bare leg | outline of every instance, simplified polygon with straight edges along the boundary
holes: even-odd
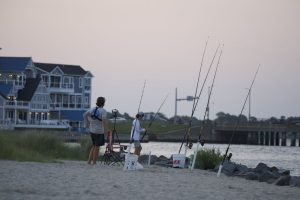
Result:
[[[93,158],[94,146],[92,146],[90,150],[90,151],[88,159],[88,164],[91,164],[91,162]]]
[[[142,147],[140,146],[136,148],[135,147],[135,152],[133,153],[137,155],[140,156],[140,151],[141,153]]]
[[[99,146],[95,146],[93,152],[93,164],[97,164],[96,163],[99,153]]]

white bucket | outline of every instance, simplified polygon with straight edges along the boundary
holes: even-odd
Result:
[[[137,168],[137,166],[138,156],[134,154],[126,154],[125,157],[124,170],[136,170]]]
[[[183,154],[174,154],[172,155],[173,159],[173,167],[176,168],[184,168],[185,166],[185,155]]]

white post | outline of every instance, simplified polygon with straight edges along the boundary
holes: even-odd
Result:
[[[197,147],[195,152],[194,153],[193,162],[192,163],[191,170],[195,169],[194,168],[195,162],[197,155],[199,147],[199,143],[200,144],[198,140],[197,145]]]
[[[217,177],[220,177],[221,171],[223,166],[221,165],[223,164],[220,164],[217,175]]]

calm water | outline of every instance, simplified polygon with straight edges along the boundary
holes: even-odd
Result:
[[[247,145],[231,145],[228,153],[232,153],[233,155],[231,159],[234,162],[238,163],[243,164],[249,167],[255,167],[259,162],[263,162],[269,166],[275,166],[281,169],[287,169],[291,171],[291,175],[296,176],[300,176],[300,146],[293,147],[269,146]],[[177,154],[179,150],[181,143],[152,142],[147,143],[142,143],[143,148],[141,154],[147,154],[151,151],[151,155],[163,155],[169,157],[173,154]],[[221,154],[225,154],[226,149],[228,145],[220,144],[205,144],[202,148],[201,144],[199,149],[203,148],[208,149],[215,148],[220,150]],[[198,144],[194,144],[192,149],[187,151],[187,156],[193,154]],[[184,149],[183,147],[181,153],[184,153]]]

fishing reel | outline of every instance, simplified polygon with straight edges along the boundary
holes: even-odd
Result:
[[[193,143],[191,142],[188,144],[188,148],[191,149],[192,149],[193,145]]]
[[[113,109],[112,112],[113,117],[116,118],[117,118],[118,110],[117,109]]]

